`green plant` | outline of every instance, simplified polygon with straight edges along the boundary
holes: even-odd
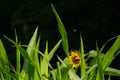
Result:
[[[112,68],[109,67],[113,60],[115,55],[120,53],[120,35],[117,36],[115,41],[111,47],[106,53],[102,53],[103,50],[107,42],[99,49],[97,42],[96,45],[96,50],[91,50],[85,57],[83,39],[82,41],[82,37],[80,34],[80,50],[71,51],[73,52],[71,53],[70,54],[68,42],[67,33],[63,24],[60,18],[53,5],[51,4],[52,9],[56,17],[58,24],[58,29],[60,33],[61,37],[61,38],[56,44],[50,52],[48,50],[48,41],[46,41],[46,45],[45,50],[44,52],[41,52],[39,48],[40,42],[40,36],[38,39],[37,36],[38,29],[37,27],[28,45],[21,45],[18,41],[17,33],[15,32],[16,41],[14,41],[11,39],[5,36],[4,37],[13,44],[16,48],[16,65],[15,69],[13,69],[8,59],[6,51],[1,40],[0,41],[0,80],[105,80],[104,76],[107,75],[109,76],[108,79],[109,80],[110,80],[110,76],[116,76],[120,76],[120,70]],[[50,63],[51,58],[52,59],[55,52],[59,47],[61,43],[62,41],[62,46],[64,51],[66,55],[65,59],[63,60],[58,56],[57,56],[59,61],[56,63],[57,67],[57,68],[54,69]],[[21,60],[20,55],[22,55],[24,59],[24,61],[23,66],[19,66],[21,65],[20,62]],[[77,66],[74,66],[73,63],[77,64]],[[26,47],[27,48],[26,50],[22,47]],[[71,62],[73,59],[73,62],[72,64]],[[79,67],[80,69],[80,70],[78,69]],[[79,74],[76,73],[78,72]]]

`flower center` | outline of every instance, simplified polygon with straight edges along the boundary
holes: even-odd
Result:
[[[79,64],[80,63],[80,59],[76,56],[74,56],[72,60],[73,63],[75,64]]]

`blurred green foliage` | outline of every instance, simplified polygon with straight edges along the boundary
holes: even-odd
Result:
[[[27,44],[33,33],[36,26],[39,26],[39,32],[37,33],[41,34],[42,39],[40,40],[43,42],[40,47],[44,47],[46,43],[46,40],[49,40],[50,44],[51,42],[50,47],[51,47],[57,42],[60,36],[59,35],[57,31],[57,26],[54,14],[53,15],[50,5],[51,1],[52,2],[56,8],[65,26],[68,33],[68,37],[70,45],[71,44],[68,49],[77,49],[79,48],[79,44],[77,43],[75,43],[79,41],[79,34],[81,31],[83,38],[84,42],[84,46],[86,47],[85,51],[87,51],[85,53],[91,49],[95,49],[95,42],[96,40],[99,41],[99,45],[102,46],[102,44],[106,42],[106,40],[107,40],[112,37],[120,34],[118,26],[120,26],[119,22],[120,20],[120,15],[119,10],[120,8],[119,3],[117,0],[113,1],[109,1],[99,0],[98,1],[92,0],[75,0],[77,1],[69,0],[62,0],[58,1],[52,0],[48,1],[48,0],[1,0],[0,3],[0,28],[1,26],[0,33],[0,37],[4,36],[2,35],[4,34],[14,39],[14,31],[16,28],[20,42],[24,44],[24,43]],[[5,42],[6,43],[5,45],[8,51],[12,53],[13,52],[8,42]],[[106,48],[106,51],[111,45],[110,43]],[[10,57],[14,58],[10,53],[9,57]],[[120,67],[119,65],[116,65],[116,67]],[[62,51],[57,52],[60,53],[62,53]],[[5,40],[2,38],[4,42]],[[64,56],[63,54],[60,56]],[[120,62],[115,62],[118,63]]]

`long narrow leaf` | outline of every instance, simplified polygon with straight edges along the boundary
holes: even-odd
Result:
[[[9,68],[8,63],[9,65],[9,63],[6,51],[2,42],[0,38],[0,66],[1,66],[9,72],[10,71]],[[5,73],[4,75],[5,79],[9,79],[9,78]]]
[[[104,80],[104,76],[103,69],[102,59],[100,55],[100,54],[97,43],[96,42],[97,55],[97,61],[98,67],[96,80]]]
[[[0,66],[4,66],[2,67],[8,66],[8,59],[6,51],[2,42],[0,38]]]
[[[16,75],[13,73],[12,73],[1,66],[0,67],[0,71],[1,71],[10,77],[17,80],[18,79]],[[6,77],[5,79],[7,79]]]
[[[61,74],[60,62],[57,62],[57,80],[61,80],[62,79]]]
[[[108,67],[105,69],[105,75],[116,76],[120,76],[120,70]]]
[[[19,78],[20,76],[20,52],[16,47],[16,74],[18,78],[18,80],[21,78]],[[18,39],[16,29],[15,32],[16,44],[18,44]]]
[[[80,35],[80,42],[81,50],[80,48],[81,52],[80,50],[81,56],[81,77],[85,74],[86,70],[86,65],[84,57],[84,49],[82,37]]]
[[[67,56],[69,56],[69,48],[68,44],[67,33],[63,24],[58,14],[53,5],[52,3],[51,5],[52,9],[56,17],[58,24],[58,29],[60,33],[62,38],[62,42],[63,48]]]
[[[51,60],[54,54],[54,53],[58,48],[59,47],[62,40],[58,41],[58,42],[54,47],[49,53],[49,62]]]
[[[21,46],[15,43],[17,42],[15,42],[9,38],[5,36],[4,35],[5,38],[15,45],[20,52],[21,52],[22,56],[32,64],[33,64],[33,63],[28,54],[22,47],[19,47]]]
[[[94,64],[91,68],[90,66],[90,69],[86,71],[86,72],[81,78],[81,80],[87,79],[85,78],[88,77],[88,79],[89,80],[89,79],[92,80],[92,79],[89,78],[88,74],[89,75],[93,70],[93,73],[98,66],[98,64]],[[93,77],[95,74],[92,75],[92,76]]]
[[[47,60],[49,60],[48,53],[48,42],[46,42],[46,47],[44,52],[44,56],[46,57],[40,57],[40,72],[41,70],[40,75],[41,75],[43,80],[47,80],[48,76],[49,72],[48,74],[49,61]]]
[[[37,66],[37,68],[35,68],[34,75],[34,80],[39,80],[40,79],[39,74],[40,76],[40,71],[39,62],[39,58],[38,53],[39,52],[35,51],[35,63]],[[36,47],[36,50],[39,50],[40,38],[39,36]],[[38,67],[38,71],[37,69]]]
[[[74,69],[71,68],[69,71],[69,75],[71,80],[81,80],[77,74],[76,74]]]
[[[120,35],[119,35],[114,43],[108,51],[107,50],[105,57],[104,55],[103,64],[104,64],[103,69],[104,69],[111,64],[112,61],[115,53],[120,49]]]
[[[29,63],[32,66],[36,67],[35,63],[33,62],[33,60],[31,60],[30,55],[31,52],[33,51],[31,49],[32,49],[31,47],[34,47],[32,46],[33,43],[32,43],[33,40],[35,42],[34,40],[34,37],[32,37],[30,44],[29,44],[30,46],[29,47],[30,49],[27,49],[27,51],[24,50],[21,46],[17,44],[17,43],[10,39],[11,39],[5,36],[4,36],[5,38],[8,39],[10,42],[13,43],[20,52],[25,59],[25,62],[23,68],[22,69],[21,75],[23,78],[25,78],[25,79],[33,78],[32,76],[30,76],[31,72],[30,72],[30,75],[29,72],[27,71],[32,70],[27,67],[30,67],[30,66],[28,66]],[[34,34],[36,35],[37,34],[37,28]],[[35,44],[35,43],[34,43]],[[29,54],[28,54],[29,53]],[[33,59],[33,58],[32,59]],[[22,79],[21,80],[22,80]]]
[[[23,66],[22,70],[21,75],[25,77],[25,79],[34,79],[34,73],[35,67],[29,63],[29,62],[25,60]],[[36,41],[38,29],[37,27],[28,45],[27,50],[26,50],[28,55],[32,61],[35,61],[35,51],[32,49],[35,48],[36,44]],[[32,73],[31,74],[31,72],[32,72]]]

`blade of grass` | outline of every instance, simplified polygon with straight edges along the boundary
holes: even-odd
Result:
[[[57,80],[61,80],[62,78],[61,77],[61,73],[60,62],[57,62]]]
[[[5,80],[2,72],[0,70],[0,80]]]
[[[44,55],[46,58],[42,57],[39,58],[41,58],[40,61],[40,67],[41,69],[40,70],[42,71],[40,72],[43,80],[47,80],[48,74],[49,74],[48,71],[49,63],[48,59],[49,61],[48,52],[48,41],[46,42],[46,46],[45,50]],[[44,76],[43,77],[43,75],[44,75]]]
[[[52,9],[56,17],[58,24],[58,29],[61,35],[62,39],[62,45],[64,50],[66,54],[66,56],[69,56],[69,48],[68,44],[67,33],[63,24],[58,14],[53,5],[52,3],[51,5]]]
[[[16,74],[18,78],[18,80],[21,78],[19,78],[20,76],[20,52],[16,47]],[[18,39],[16,29],[15,32],[16,44],[18,44]]]
[[[108,43],[109,42],[118,37],[119,36],[116,36],[110,39],[106,42],[105,43],[101,48],[100,50],[100,54],[102,52],[104,48]]]
[[[16,50],[16,74],[17,72],[16,76],[18,73],[18,78],[19,80],[20,70],[20,52],[17,48]]]
[[[69,71],[72,66],[71,65],[67,65],[67,67],[61,67],[61,73],[62,79],[60,80],[70,80],[69,77]]]
[[[43,65],[44,74],[48,77],[48,73],[49,75],[48,70],[48,63],[50,62],[46,61],[48,60],[49,60],[48,51],[48,40],[46,43],[46,48],[44,54],[46,57],[48,59],[46,60],[44,57],[43,58],[43,63],[44,67]]]
[[[8,59],[6,51],[2,42],[0,38],[0,66],[4,66],[3,67],[7,66],[8,62]]]
[[[63,64],[60,66],[67,67],[67,63],[66,65],[65,62],[58,56],[57,55],[58,60]]]
[[[58,42],[54,47],[49,53],[49,62],[51,60],[53,56],[55,51],[57,50],[60,45],[62,40],[58,41]]]
[[[2,42],[0,38],[0,66],[1,66],[7,70],[9,73],[9,63],[6,51]],[[9,78],[5,73],[4,75],[5,79],[8,79],[9,80]]]
[[[82,37],[80,35],[80,42],[81,50],[80,48],[81,52],[80,50],[81,56],[81,70],[80,68],[81,72],[81,77],[85,74],[86,70],[86,65],[84,57],[84,49]]]
[[[59,56],[57,56],[59,60],[61,63],[61,73],[62,79],[60,80],[69,80],[69,69],[73,67],[72,66],[69,62],[69,60],[67,56],[63,61]]]
[[[37,72],[37,69],[35,69],[34,74],[34,80],[39,80],[40,79],[39,74],[40,76],[40,69],[39,64],[39,60],[38,56],[39,58],[38,53],[39,52],[35,51],[35,61],[34,61],[37,66],[38,70]],[[40,38],[39,36],[36,47],[36,50],[39,50]]]
[[[21,74],[22,75],[27,79],[34,79],[34,73],[35,67],[28,62],[29,61],[24,60],[24,62]],[[37,27],[28,45],[27,50],[26,50],[28,54],[32,61],[35,61],[35,51],[32,49],[35,48],[36,44],[36,41],[38,29]],[[32,72],[32,73],[31,74],[31,72]]]
[[[56,78],[57,74],[57,70],[55,69],[51,71],[50,72],[52,76],[52,80],[57,80],[57,76]]]
[[[69,75],[71,80],[81,80],[77,74],[76,74],[74,69],[72,67],[69,71]]]
[[[119,35],[114,43],[108,51],[107,50],[105,57],[104,55],[103,64],[104,64],[103,69],[104,69],[111,64],[112,61],[115,53],[120,49],[120,35]]]
[[[87,70],[87,71],[81,78],[81,80],[87,79],[85,78],[88,77],[88,80],[89,80],[89,76],[88,75],[98,67],[98,64],[94,64],[92,67],[91,66],[89,70]],[[94,73],[92,76],[95,75]]]
[[[5,36],[4,36],[5,38],[8,39],[10,42],[14,44],[20,52],[27,62],[28,61],[31,65],[35,65],[34,62],[31,60],[31,58],[29,57],[28,53],[21,47],[18,44],[16,44],[17,43],[12,40],[11,39]],[[21,72],[21,76],[22,76],[22,78],[20,78],[20,80],[23,80],[23,78],[25,78],[26,73],[25,72],[23,73]],[[25,69],[25,68],[24,68]],[[25,71],[25,70],[24,70]],[[27,79],[26,79],[27,80]]]
[[[7,37],[6,36],[4,37],[10,41],[10,42],[14,44],[21,53],[24,58],[25,58],[25,62],[23,67],[22,70],[21,74],[23,78],[26,78],[26,80],[29,78],[33,78],[33,76],[29,76],[29,75],[34,73],[29,72],[27,71],[29,70],[33,70],[31,69],[27,68],[31,66],[28,66],[28,64],[32,64],[30,65],[35,67],[32,68],[36,67],[36,64],[32,61],[33,60],[33,57],[32,60],[31,59],[29,55],[32,55],[30,53],[32,52],[31,48],[32,49],[31,47],[33,47],[33,45],[37,44],[35,43],[36,39],[35,39],[37,34],[37,30],[36,28],[34,35],[33,33],[33,37],[32,37],[30,42],[28,46],[30,47],[27,48],[27,52],[20,46],[17,44],[15,44],[17,43]],[[32,43],[32,41],[33,41],[33,42]],[[29,54],[28,55],[28,53],[29,53]]]
[[[104,80],[104,76],[103,69],[102,59],[100,55],[100,54],[97,43],[96,42],[97,55],[97,61],[98,67],[96,80]]]
[[[120,76],[120,70],[108,67],[105,69],[105,75],[116,76]]]
[[[3,36],[17,47],[17,48],[21,53],[24,58],[32,64],[34,64],[30,58],[27,52],[21,47],[19,47],[21,46],[15,43],[17,42],[15,42],[9,38],[5,36]]]
[[[88,80],[95,80],[96,68],[92,68],[94,69],[90,71],[88,78]]]
[[[12,73],[1,66],[0,67],[0,71],[1,71],[6,74],[6,75],[10,77],[9,79],[5,78],[5,80],[12,80],[10,78],[18,80],[16,79],[18,79],[16,75],[13,73]]]
[[[29,64],[33,65],[34,67],[37,68],[37,71],[38,71],[37,65],[31,60],[30,56],[28,54],[20,45],[16,44],[16,42],[14,42],[14,41],[7,37],[6,36],[4,36],[5,38],[8,39],[10,42],[14,44],[20,52],[22,55]],[[24,72],[24,71],[27,71],[27,68],[24,68],[24,66],[23,66],[23,72],[21,71],[21,77],[20,80],[22,80],[25,79],[28,80],[28,78],[29,77],[28,74],[26,74],[26,72]],[[25,64],[25,67],[28,65],[28,64]],[[26,70],[24,70],[24,69],[26,69]],[[27,76],[25,77],[25,75]],[[40,74],[39,77],[40,77]]]

